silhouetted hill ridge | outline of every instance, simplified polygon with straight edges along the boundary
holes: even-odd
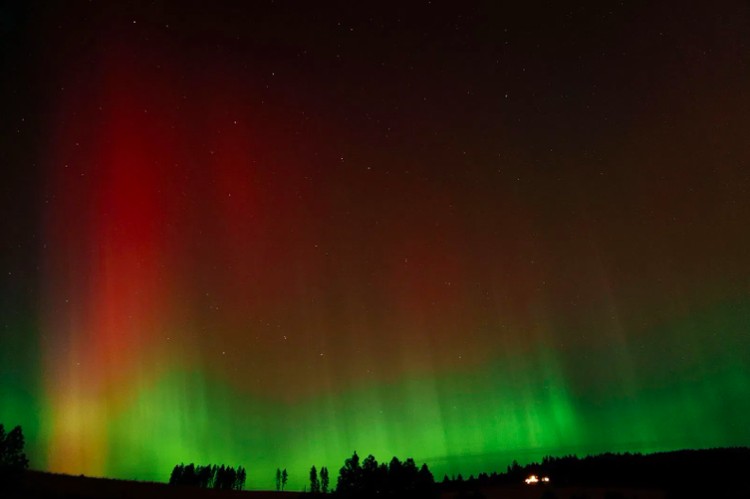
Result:
[[[749,488],[743,481],[750,471],[750,447],[731,447],[729,448],[692,449],[645,454],[635,453],[606,453],[579,458],[573,455],[558,457],[547,456],[539,463],[532,463],[522,466],[514,463],[503,473],[481,474],[477,477],[459,480],[455,479],[443,480],[441,488],[448,491],[467,490],[481,486],[511,485],[518,484],[531,475],[548,476],[553,486],[582,486],[656,488],[664,490],[701,489],[722,488],[736,490]]]

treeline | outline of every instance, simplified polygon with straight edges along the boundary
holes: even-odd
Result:
[[[519,486],[531,475],[550,478],[549,484],[555,488],[569,486],[639,488],[652,488],[671,491],[676,498],[691,490],[745,490],[750,495],[750,482],[742,482],[750,467],[750,447],[666,452],[643,455],[639,453],[607,453],[580,458],[574,455],[558,457],[547,456],[540,461],[521,466],[516,460],[503,472],[482,473],[464,478],[461,474],[451,477],[445,476],[438,485],[427,465],[418,466],[411,457],[402,462],[395,456],[387,463],[379,463],[372,454],[361,460],[356,451],[340,468],[335,488],[331,487],[328,467],[310,468],[308,491],[315,495],[334,492],[343,498],[407,497],[421,499],[434,499],[442,492],[457,492],[464,497],[469,492],[479,497],[482,489],[499,486]],[[243,490],[247,472],[241,466],[236,469],[222,465],[196,466],[192,463],[186,466],[181,464],[173,469],[169,483],[209,488]],[[276,469],[276,491],[285,491],[288,478],[287,469]]]
[[[515,461],[502,473],[483,473],[465,478],[460,475],[449,478],[446,474],[439,487],[445,491],[466,491],[491,486],[521,484],[529,475],[548,476],[553,486],[584,486],[657,488],[667,490],[700,487],[720,488],[725,487],[736,488],[750,468],[750,448],[721,448],[720,449],[688,450],[649,454],[631,453],[607,453],[580,458],[574,455],[558,457],[544,457],[542,461],[521,466]]]
[[[221,465],[208,465],[204,466],[191,464],[186,465],[180,464],[175,466],[170,476],[169,484],[174,485],[185,485],[206,488],[230,490],[243,490],[246,479],[246,469],[240,465],[236,470],[232,467]]]
[[[368,455],[361,463],[359,457],[355,451],[353,456],[345,460],[344,465],[340,470],[337,482],[336,493],[344,497],[393,497],[430,498],[438,496],[433,476],[425,463],[418,469],[414,460],[409,458],[402,462],[394,456],[388,464],[384,463],[379,464],[373,455]]]

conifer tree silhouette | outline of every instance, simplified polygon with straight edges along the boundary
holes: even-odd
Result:
[[[310,470],[310,492],[315,494],[320,492],[320,483],[318,478],[318,474],[315,466],[313,465]]]
[[[329,487],[329,473],[327,467],[322,467],[320,471],[321,492],[325,495],[328,491]]]
[[[0,423],[0,468],[18,471],[27,469],[29,463],[24,451],[25,441],[21,426],[15,426],[11,431],[6,434],[4,426]]]

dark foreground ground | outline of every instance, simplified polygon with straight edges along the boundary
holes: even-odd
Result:
[[[258,499],[301,499],[304,494],[296,492],[254,491],[224,491],[167,485],[159,483],[130,481],[63,475],[29,470],[15,491],[0,491],[0,499],[30,498],[49,499],[116,499],[129,498],[146,499],[235,498]],[[727,481],[719,483],[713,488],[704,485],[697,487],[690,487],[690,477],[686,476],[684,484],[678,484],[668,489],[571,486],[511,485],[480,487],[459,492],[443,492],[440,499],[660,499],[697,498],[750,498],[750,478],[740,477],[727,477]]]
[[[667,499],[671,497],[665,490],[648,489],[587,487],[553,487],[519,485],[517,486],[502,486],[481,488],[474,492],[461,494],[449,493],[442,494],[441,499],[579,499]]]
[[[745,477],[730,478],[725,482],[718,482],[714,485],[691,483],[690,476],[685,476],[684,482],[665,487],[641,487],[570,485],[566,486],[518,485],[491,486],[458,492],[443,492],[440,499],[685,499],[689,498],[702,499],[750,499],[750,470],[749,468]]]
[[[56,474],[38,471],[27,471],[20,484],[11,491],[0,491],[0,499],[34,498],[45,499],[122,499],[126,498],[149,499],[207,499],[234,498],[257,499],[299,499],[301,492],[251,491],[226,491],[183,486],[174,486],[163,483],[131,481]]]

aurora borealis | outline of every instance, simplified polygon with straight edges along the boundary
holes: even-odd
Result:
[[[272,488],[276,467],[289,469],[291,490],[303,488],[311,464],[337,470],[353,450],[387,460],[394,455],[428,463],[438,479],[445,473],[475,474],[554,454],[750,445],[750,92],[750,8],[742,2],[716,2],[693,11],[681,4],[511,6],[493,2],[448,7],[422,1],[403,6],[257,2],[28,3],[1,7],[0,230],[0,423],[24,426],[32,468],[80,474],[162,481],[179,461],[245,465],[248,488]]]

